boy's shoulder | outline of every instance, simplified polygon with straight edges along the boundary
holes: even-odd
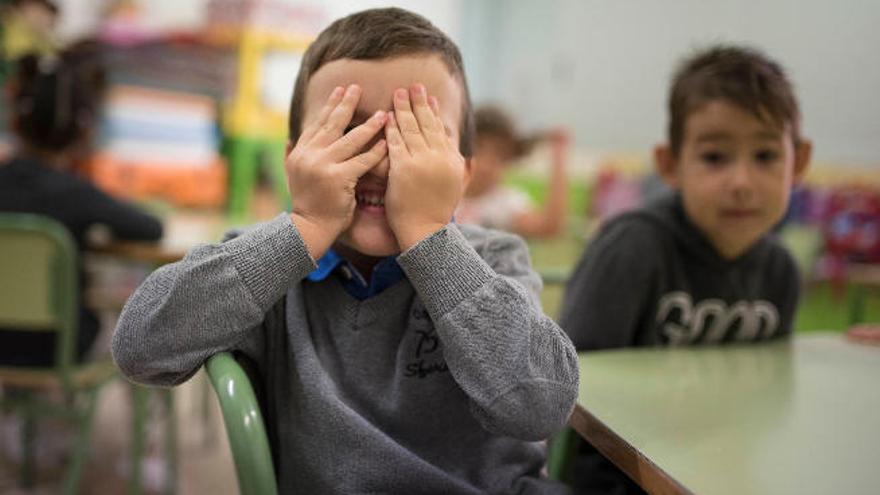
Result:
[[[682,229],[681,219],[677,218],[675,210],[675,198],[671,196],[665,196],[640,207],[620,214],[612,218],[602,225],[594,237],[594,242],[616,246],[627,245],[651,246],[655,247],[666,238],[671,238]]]
[[[605,237],[613,237],[619,239],[632,239],[636,238],[640,239],[650,237],[655,238],[660,232],[668,232],[670,225],[652,212],[644,209],[638,209],[621,214],[609,220],[601,226],[598,235]]]
[[[480,226],[475,224],[454,224],[472,247],[479,252],[489,250],[522,248],[526,247],[525,241],[518,235],[504,231]]]
[[[674,255],[675,247],[667,228],[654,217],[642,210],[635,210],[618,215],[604,223],[592,237],[583,253],[578,274],[605,284],[609,277],[625,284],[635,283],[640,284],[647,277],[651,277],[666,265],[670,255]]]

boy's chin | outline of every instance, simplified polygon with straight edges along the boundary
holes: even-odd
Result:
[[[385,257],[399,254],[400,250],[396,238],[390,232],[378,232],[373,229],[351,229],[345,232],[337,239],[337,243],[362,255],[373,257]]]

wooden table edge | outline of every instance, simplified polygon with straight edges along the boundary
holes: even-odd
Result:
[[[93,246],[89,246],[89,252],[96,254],[124,258],[132,261],[143,262],[159,265],[172,263],[181,260],[186,253],[184,250],[169,249],[162,246],[159,242],[139,241],[115,241],[109,244]]]
[[[653,495],[682,494],[692,495],[692,492],[683,486],[609,428],[601,421],[580,405],[576,405],[569,423],[581,436],[592,444],[598,451],[612,462],[647,492]]]

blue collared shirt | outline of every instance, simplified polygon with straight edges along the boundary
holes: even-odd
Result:
[[[316,282],[325,280],[331,273],[338,271],[344,288],[348,294],[359,300],[363,300],[378,294],[404,278],[404,272],[397,262],[395,256],[389,256],[383,259],[374,267],[369,285],[360,273],[346,260],[331,248],[317,261],[317,268],[307,276],[308,280]]]

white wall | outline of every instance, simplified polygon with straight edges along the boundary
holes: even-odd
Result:
[[[463,45],[475,101],[499,101],[509,108],[528,129],[561,123],[572,127],[579,145],[603,151],[645,151],[665,136],[665,102],[668,80],[678,59],[694,49],[716,41],[746,43],[764,50],[787,67],[801,101],[805,134],[815,140],[817,160],[857,165],[880,165],[880,2],[873,0],[849,0],[842,2],[815,0],[624,0],[487,0],[465,3]]]

